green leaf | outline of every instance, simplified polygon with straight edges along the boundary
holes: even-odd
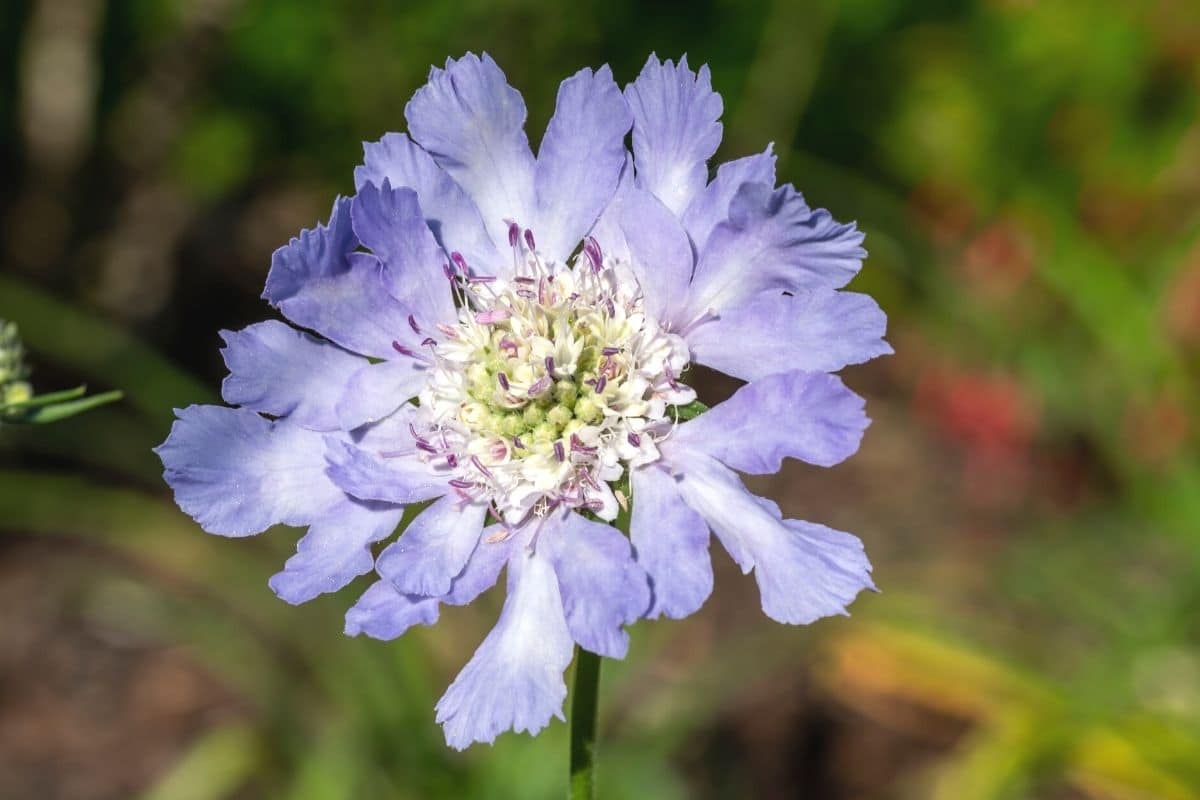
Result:
[[[118,401],[124,396],[121,391],[111,391],[101,394],[48,405],[36,404],[31,407],[27,404],[23,407],[9,407],[0,411],[0,417],[6,422],[16,424],[47,424],[71,417],[106,404]]]

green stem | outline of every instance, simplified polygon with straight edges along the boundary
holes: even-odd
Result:
[[[570,722],[570,800],[595,800],[594,782],[595,750],[597,727],[597,711],[601,656],[577,646],[575,653],[575,670]]]

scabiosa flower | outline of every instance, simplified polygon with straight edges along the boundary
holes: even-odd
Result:
[[[582,70],[561,84],[555,112],[535,157],[524,134],[525,106],[492,58],[469,55],[435,70],[405,109],[409,134],[392,133],[366,146],[353,198],[336,200],[328,224],[305,232],[275,253],[263,296],[296,327],[272,320],[225,334],[225,407],[195,406],[182,410],[160,454],[179,505],[211,533],[245,537],[278,523],[309,528],[271,588],[286,601],[303,602],[373,570],[381,576],[346,614],[346,632],[388,639],[437,619],[441,605],[467,604],[507,573],[507,595],[498,623],[436,706],[449,745],[460,748],[507,730],[537,732],[560,713],[573,646],[620,658],[629,646],[624,626],[643,616],[683,617],[697,610],[711,592],[710,530],[745,571],[754,570],[769,617],[796,624],[841,611],[871,580],[859,540],[813,523],[783,519],[777,506],[746,491],[736,473],[775,472],[784,456],[830,466],[855,452],[867,423],[863,402],[830,373],[888,352],[883,312],[866,296],[839,291],[862,266],[861,233],[808,206],[791,186],[775,189],[772,151],[722,165],[710,183],[706,163],[721,141],[720,102],[707,73],[651,57],[638,79],[621,92],[607,68]],[[683,376],[694,361],[748,381],[730,400],[687,421],[696,395]],[[420,509],[401,536],[372,555],[413,506]],[[611,524],[632,502],[629,539]]]

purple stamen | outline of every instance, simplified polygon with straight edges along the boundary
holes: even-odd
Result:
[[[451,283],[455,282],[456,278],[452,269],[449,263],[443,263],[442,267],[444,275]]]
[[[545,358],[545,366],[547,374],[553,376],[555,372],[555,361],[552,355]]]
[[[536,250],[535,240],[532,231],[529,229],[525,229],[524,234],[524,239],[527,246],[530,250]]]
[[[636,447],[640,447],[641,442],[641,438],[639,434],[632,432],[628,432],[627,439],[632,446]]]
[[[612,356],[617,354],[620,352],[620,348],[610,346],[602,349],[602,354],[606,356]]]
[[[560,463],[565,460],[565,452],[561,441],[555,441],[554,446],[554,451],[557,459]]]
[[[512,357],[516,357],[519,351],[518,345],[514,341],[507,337],[503,337],[499,343],[499,347],[503,350],[512,352]]]
[[[528,392],[529,396],[535,396],[540,394],[547,390],[551,384],[551,378],[548,376],[542,376],[530,386]]]
[[[449,485],[456,488],[463,489],[469,489],[474,488],[475,484],[465,480],[456,478],[448,481]]]
[[[597,448],[584,445],[577,435],[572,434],[570,442],[572,452],[576,452],[589,454],[593,454],[597,452]]]
[[[508,225],[508,239],[510,246],[515,248],[518,243],[520,235],[520,226],[515,222],[510,221]]]
[[[597,380],[594,387],[595,394],[602,394],[606,385],[607,380],[602,374]]]
[[[478,470],[489,479],[494,479],[493,473],[484,466],[477,456],[471,456],[470,461],[476,468]]]
[[[669,365],[664,365],[664,373],[671,388],[675,390],[679,390],[679,385],[672,369]]]
[[[456,455],[451,453],[446,455],[446,459],[448,464],[451,468],[457,468],[459,463]]]
[[[509,390],[509,382],[507,377],[504,372],[499,372],[496,377],[498,382],[502,389],[506,392]]]
[[[518,283],[530,285],[535,284],[537,281],[533,278],[525,276],[517,276],[512,279]]]
[[[468,273],[467,263],[462,255],[457,251],[450,252],[450,259],[464,275]]]
[[[422,346],[436,346],[437,341],[431,337],[427,337],[421,342]]]
[[[510,318],[511,315],[509,311],[502,309],[490,309],[490,310],[479,312],[475,314],[475,321],[480,324],[488,325],[504,321]]]
[[[393,341],[392,344],[393,349],[399,353],[408,357],[416,357],[417,353],[411,349],[402,344],[398,341]]]
[[[436,455],[438,452],[432,445],[427,442],[419,439],[416,443],[418,449],[428,453]]]
[[[514,448],[519,449],[526,449],[520,437],[514,437],[513,442]]]

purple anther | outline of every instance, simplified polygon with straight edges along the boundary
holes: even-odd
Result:
[[[598,448],[584,445],[577,435],[573,434],[572,435],[570,440],[572,452],[584,453],[587,454],[595,454]]]
[[[621,351],[619,347],[604,347],[601,352],[605,356],[612,356],[617,354]]]
[[[603,393],[606,385],[607,380],[602,374],[597,380],[594,386],[595,393],[599,394]]]
[[[422,346],[436,346],[437,341],[431,337],[427,337],[421,341]]]
[[[517,276],[513,278],[513,282],[529,285],[534,285],[537,281],[533,278],[526,276]]]
[[[593,237],[589,236],[584,241],[583,250],[584,254],[592,265],[593,271],[597,273],[601,270],[603,258],[602,252],[598,243]]]
[[[478,324],[488,325],[504,321],[510,318],[510,312],[504,309],[491,309],[476,313],[474,319]]]
[[[512,357],[516,357],[519,351],[518,345],[511,339],[506,336],[501,339],[498,346],[507,352],[511,351]]]
[[[421,334],[421,330],[415,319],[414,315],[410,314],[407,318],[408,323],[411,329],[417,334]]]
[[[513,442],[514,448],[519,449],[526,449],[520,437],[514,437]]]
[[[565,460],[565,451],[561,442],[562,441],[555,441],[554,446],[554,451],[557,459],[560,463]]]
[[[550,386],[552,381],[550,377],[544,375],[532,384],[528,391],[529,396],[536,396],[546,391]]]
[[[443,263],[442,267],[444,275],[446,279],[453,283],[456,279],[453,271],[449,263]]]
[[[480,275],[478,276],[472,276],[468,278],[468,282],[472,284],[489,284],[496,281],[496,277],[491,275]]]
[[[415,443],[418,449],[433,455],[438,454],[438,451],[429,443],[423,440],[419,440]]]
[[[524,239],[525,243],[530,250],[536,250],[535,240],[532,231],[529,229],[524,229]]]
[[[508,224],[508,239],[510,246],[515,248],[519,242],[520,232],[520,227],[516,222],[510,221]]]
[[[456,455],[450,453],[446,455],[447,464],[452,468],[457,468],[459,463]]]
[[[504,372],[499,372],[496,376],[498,382],[502,389],[506,392],[509,390],[509,382],[507,377]]]
[[[474,483],[461,479],[455,478],[448,481],[449,485],[456,488],[463,489],[469,489],[474,488]]]
[[[515,293],[520,297],[530,300],[536,299],[537,295],[531,290],[523,288],[519,288],[521,289],[517,289]]]
[[[477,470],[489,479],[493,479],[494,477],[493,473],[484,466],[477,456],[471,456],[470,460]]]
[[[641,443],[641,439],[640,435],[634,432],[629,432],[627,436],[627,440],[632,446],[640,448]]]
[[[544,361],[547,374],[553,376],[555,372],[555,361],[553,356],[547,356]]]
[[[608,315],[610,318],[615,316],[615,307],[611,298],[605,298],[605,305]]]
[[[673,370],[669,365],[664,365],[664,374],[671,388],[677,390],[680,388]]]
[[[464,275],[468,273],[467,263],[461,253],[457,251],[450,252],[450,259],[455,265]]]
[[[392,348],[401,354],[410,357],[416,357],[416,352],[397,341],[392,341]]]

